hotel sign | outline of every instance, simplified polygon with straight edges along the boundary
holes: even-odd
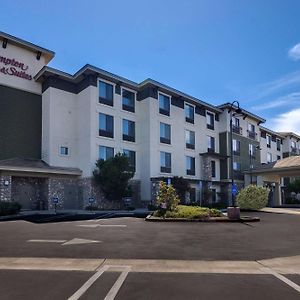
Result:
[[[0,73],[2,73],[6,75],[19,77],[28,80],[32,80],[32,76],[25,72],[27,71],[29,67],[25,64],[14,59],[12,59],[0,56]]]

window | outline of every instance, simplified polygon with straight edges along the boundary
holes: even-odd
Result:
[[[129,150],[125,149],[123,149],[123,153],[128,159],[130,170],[135,172],[136,170],[136,152],[134,151]]]
[[[106,160],[112,157],[114,157],[114,148],[111,147],[99,146],[99,159]]]
[[[279,155],[277,155],[277,160],[280,160],[281,158],[281,156]]]
[[[99,136],[101,136],[113,138],[114,136],[114,121],[113,116],[108,115],[101,113],[99,113]]]
[[[122,109],[131,112],[135,112],[135,94],[132,92],[125,89],[122,89]]]
[[[208,146],[208,152],[215,152],[215,138],[210,136],[207,136]]]
[[[185,116],[186,122],[188,122],[194,124],[194,106],[190,105],[186,103],[185,104]]]
[[[240,155],[240,141],[235,139],[233,139],[233,151],[234,155]]]
[[[160,125],[160,142],[163,143],[167,144],[171,144],[171,126],[167,124],[161,122]]]
[[[159,113],[163,114],[164,115],[170,116],[170,97],[160,94],[159,95]]]
[[[195,149],[195,133],[194,131],[186,130],[185,130],[186,146],[186,148],[191,149]]]
[[[160,166],[161,172],[166,173],[171,173],[171,153],[164,152],[160,152]]]
[[[240,119],[239,119],[235,117],[233,117],[232,122],[232,130],[233,132],[238,134],[242,134],[242,128],[240,126]]]
[[[123,140],[128,141],[135,142],[135,122],[129,120],[123,119]]]
[[[266,135],[267,145],[268,148],[271,148],[271,136],[270,135]]]
[[[186,156],[186,174],[189,175],[195,175],[195,159],[194,157]]]
[[[212,203],[216,203],[217,202],[217,198],[216,189],[211,188],[213,189],[211,189]]]
[[[233,118],[233,125],[237,127],[240,127],[240,120],[238,118],[234,117]]]
[[[254,158],[255,158],[256,153],[255,152],[256,146],[255,148],[253,144],[249,144],[249,155]]]
[[[211,163],[211,177],[214,178],[216,177],[216,162],[212,160]]]
[[[207,124],[207,128],[210,129],[214,130],[214,114],[209,112],[208,111],[206,116]]]
[[[291,141],[291,144],[292,152],[295,151],[296,151],[296,142],[295,141]]]
[[[249,123],[248,124],[248,137],[255,140],[256,138],[255,126],[253,124]]]
[[[276,139],[277,151],[280,151],[281,149],[281,140],[280,139]]]
[[[233,167],[234,171],[241,171],[241,163],[237,162],[233,162]]]
[[[248,131],[251,132],[255,132],[255,126],[253,124],[249,123],[248,124]]]
[[[106,83],[102,81],[99,81],[99,103],[105,104],[108,105],[113,106],[113,85]]]
[[[60,155],[64,156],[68,156],[69,154],[69,148],[64,146],[61,146],[60,149]]]
[[[267,163],[271,163],[272,161],[272,154],[271,153],[267,153]]]

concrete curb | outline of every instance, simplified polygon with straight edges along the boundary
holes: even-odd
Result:
[[[241,217],[240,219],[234,220],[229,219],[226,217],[214,217],[202,219],[196,219],[176,218],[165,218],[155,217],[151,215],[148,215],[145,219],[145,221],[156,222],[220,222],[241,223],[248,222],[259,222],[261,218],[257,217]]]

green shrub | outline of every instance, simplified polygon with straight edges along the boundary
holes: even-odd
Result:
[[[243,209],[257,210],[266,207],[266,206],[268,202],[268,197],[269,191],[267,188],[255,186],[256,185],[250,185],[245,188],[241,190],[237,197],[237,202],[240,208]]]
[[[0,201],[0,216],[11,215],[19,213],[21,209],[21,206],[18,202],[14,202]]]
[[[166,211],[165,213],[161,211],[157,211],[153,214],[157,217],[174,218],[178,218],[195,219],[205,219],[211,217],[217,217],[222,216],[222,214],[219,210],[215,209],[210,209],[205,207],[193,206],[179,205],[172,211]]]
[[[176,191],[172,185],[168,185],[162,181],[160,181],[159,186],[159,191],[156,200],[157,204],[161,207],[165,206],[165,209],[168,211],[173,211],[177,206],[180,201],[180,200],[176,192]]]

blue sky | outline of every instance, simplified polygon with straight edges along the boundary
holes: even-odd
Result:
[[[72,74],[85,64],[89,63],[137,82],[149,77],[213,104],[238,100],[242,107],[267,119],[266,125],[276,130],[300,132],[300,0],[250,0],[241,1],[227,0],[147,1],[142,0],[112,1],[81,1],[75,0],[65,1],[1,0],[1,11],[0,30],[22,38],[55,51],[57,55],[49,65]]]

